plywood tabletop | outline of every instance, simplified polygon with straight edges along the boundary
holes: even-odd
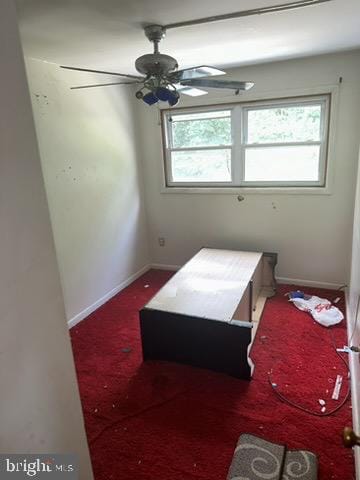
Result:
[[[261,259],[263,253],[255,252],[248,252],[207,248],[203,248],[174,275],[148,303],[145,308],[181,314],[190,316],[229,322],[232,318],[235,311],[255,270]]]

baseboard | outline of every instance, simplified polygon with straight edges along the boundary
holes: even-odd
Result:
[[[181,267],[181,265],[169,265],[165,264],[153,263],[154,264],[150,264],[150,268],[153,269],[163,270],[176,271],[180,269]]]
[[[359,354],[352,351],[349,355],[349,361],[351,384],[351,392],[352,414],[353,427],[359,436],[360,407],[360,393],[358,384],[358,380],[360,377],[360,369]],[[345,293],[346,301],[346,312],[347,324],[348,338],[350,337],[353,327],[353,323],[351,320],[351,314],[349,306],[349,293],[347,289]],[[360,480],[360,447],[354,447],[353,451],[354,453],[355,466],[356,480]]]
[[[333,289],[335,290],[342,286],[342,284],[331,283],[329,282],[313,281],[309,280],[292,278],[282,277],[276,277],[277,282],[281,284],[287,284],[303,286],[315,287],[320,288]],[[150,268],[154,269],[175,271],[180,269],[182,265],[172,265],[157,263],[150,264]]]
[[[280,284],[286,284],[304,286],[320,288],[331,289],[338,290],[343,284],[332,283],[328,282],[316,281],[301,279],[282,277],[276,277],[277,282]]]
[[[69,329],[73,327],[101,306],[118,293],[125,288],[142,275],[150,269],[150,265],[146,265],[128,278],[103,296],[94,303],[76,315],[68,321]]]

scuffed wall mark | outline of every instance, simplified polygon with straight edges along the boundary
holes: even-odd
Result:
[[[48,96],[43,94],[33,93],[36,103],[38,106],[38,110],[41,116],[44,116],[46,113],[46,106],[50,104],[49,103]]]

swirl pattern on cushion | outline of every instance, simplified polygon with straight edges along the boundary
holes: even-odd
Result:
[[[317,458],[312,452],[304,451],[288,451],[285,445],[276,444],[249,434],[242,434],[239,439],[228,474],[227,480],[317,480]]]

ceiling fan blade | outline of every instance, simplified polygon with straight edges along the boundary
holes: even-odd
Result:
[[[332,1],[334,0],[302,0],[298,1],[294,1],[287,3],[264,7],[240,11],[227,14],[219,15],[186,21],[169,24],[162,27],[166,30],[172,28],[176,28],[207,23],[217,21],[250,16],[255,15],[259,15],[269,13],[279,12],[303,7],[312,6],[323,3]]]
[[[136,80],[142,80],[146,77],[142,77],[133,75],[124,74],[115,72],[103,71],[98,70],[75,67],[65,66],[61,65],[60,68],[77,71],[102,74],[110,75],[114,75],[129,78]]]
[[[203,95],[208,94],[208,92],[204,90],[183,85],[179,84],[175,84],[176,90],[182,94],[183,94],[194,97]]]
[[[254,82],[244,81],[239,81],[223,80],[203,78],[197,79],[192,79],[179,82],[183,85],[199,87],[212,88],[221,88],[238,90],[245,91],[250,89],[254,86]]]
[[[118,85],[133,85],[138,84],[143,82],[137,81],[131,81],[125,82],[127,81],[123,82],[117,82],[102,84],[96,84],[80,86],[70,87],[70,89],[84,89],[96,87],[100,87]]]
[[[199,78],[218,75],[223,75],[227,73],[214,67],[208,66],[196,66],[198,67],[193,67],[176,71],[169,74],[168,77],[170,81],[178,82],[184,80]]]

